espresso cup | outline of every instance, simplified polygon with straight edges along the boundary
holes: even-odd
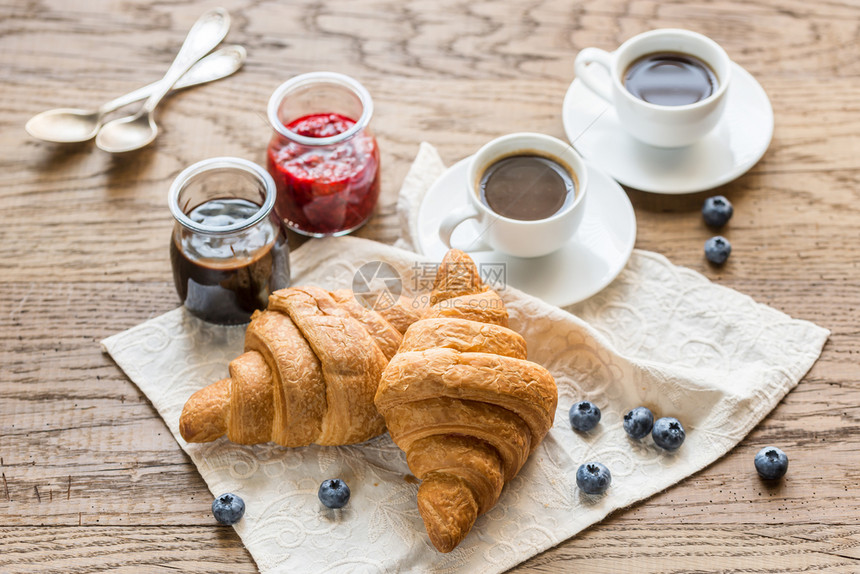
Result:
[[[688,146],[699,140],[715,127],[725,107],[726,95],[731,79],[732,63],[725,51],[715,42],[706,36],[684,29],[657,29],[632,37],[611,53],[595,48],[584,48],[575,59],[575,73],[585,86],[614,106],[621,125],[633,136],[644,143],[665,148]],[[637,98],[624,86],[624,76],[630,66],[641,57],[663,52],[696,57],[710,67],[716,77],[718,85],[711,95],[694,103],[683,105],[659,105]],[[608,73],[608,78],[596,72],[595,66],[603,67]]]
[[[491,141],[485,145],[472,157],[467,170],[467,190],[468,204],[452,211],[440,224],[439,237],[446,246],[474,252],[494,250],[518,257],[537,257],[549,254],[563,246],[575,233],[583,218],[587,189],[587,168],[581,156],[567,143],[547,135],[526,132],[506,135]],[[550,160],[565,170],[572,180],[574,197],[566,201],[558,211],[542,219],[528,220],[516,219],[498,214],[481,200],[480,183],[485,171],[501,160],[515,156],[535,156]],[[462,246],[452,245],[452,236],[456,228],[467,220],[473,220],[476,224],[477,232],[470,242]],[[525,185],[522,191],[524,201],[528,200],[529,188]]]

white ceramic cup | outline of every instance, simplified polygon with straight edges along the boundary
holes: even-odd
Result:
[[[537,133],[524,132],[506,135],[491,141],[482,147],[473,157],[469,164],[467,172],[467,188],[468,204],[452,211],[440,224],[439,236],[445,245],[467,251],[482,251],[495,250],[517,257],[537,257],[549,254],[563,246],[575,233],[582,219],[587,192],[587,169],[583,160],[571,145],[553,137]],[[553,160],[564,168],[574,181],[576,195],[573,201],[551,216],[540,220],[518,220],[498,215],[480,200],[479,185],[483,172],[497,161],[515,155],[537,155]],[[471,242],[462,246],[452,245],[451,239],[455,229],[466,220],[475,220],[478,232]],[[528,194],[529,190],[524,188],[523,193]]]
[[[613,105],[618,116],[619,122],[630,134],[641,141],[657,147],[681,147],[695,143],[715,127],[725,107],[725,96],[731,80],[732,63],[725,51],[715,42],[706,36],[684,29],[657,29],[634,36],[622,44],[616,51],[611,53],[595,48],[585,48],[577,56],[575,62],[575,74],[590,90]],[[719,88],[707,98],[692,104],[676,106],[656,105],[637,98],[626,89],[623,83],[623,76],[630,65],[639,58],[657,52],[674,52],[692,55],[709,65],[717,77]],[[609,78],[599,76],[594,72],[595,65],[605,68],[609,74]]]

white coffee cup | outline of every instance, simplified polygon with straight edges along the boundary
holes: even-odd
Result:
[[[634,36],[622,44],[616,51],[611,53],[595,48],[585,48],[577,56],[575,62],[575,74],[590,90],[613,105],[618,116],[619,122],[630,134],[641,141],[657,147],[681,147],[695,143],[715,127],[725,107],[726,95],[731,79],[732,62],[724,50],[710,38],[691,31],[680,29],[657,29]],[[719,83],[717,90],[707,98],[691,104],[675,106],[658,105],[641,100],[629,92],[623,84],[623,76],[630,65],[642,56],[658,52],[672,52],[692,55],[710,66]],[[598,77],[592,64],[605,68],[609,73],[609,78]]]
[[[575,233],[583,217],[587,188],[587,169],[583,160],[571,145],[553,137],[537,133],[524,132],[506,135],[491,141],[482,147],[473,157],[468,166],[467,175],[467,188],[468,204],[452,211],[440,224],[439,236],[445,245],[469,251],[481,251],[496,250],[516,257],[537,257],[549,254],[563,246]],[[554,161],[567,171],[573,180],[575,198],[556,213],[546,218],[537,220],[519,220],[499,215],[481,201],[479,189],[480,180],[485,170],[501,159],[516,155],[537,155]],[[462,246],[452,245],[451,239],[455,229],[467,220],[475,220],[478,231],[470,243]]]

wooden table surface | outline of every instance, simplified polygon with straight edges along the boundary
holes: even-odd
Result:
[[[0,572],[255,572],[254,563],[231,528],[215,525],[210,513],[211,494],[146,398],[99,348],[99,340],[177,307],[166,246],[173,223],[165,202],[168,185],[181,169],[208,156],[231,155],[262,162],[269,134],[264,107],[274,87],[297,73],[334,70],[359,78],[372,92],[377,107],[373,123],[382,152],[383,190],[376,215],[357,235],[391,243],[397,238],[396,194],[421,140],[433,143],[449,164],[472,153],[485,141],[509,132],[533,130],[564,138],[560,103],[572,78],[575,54],[587,45],[610,49],[636,33],[659,27],[682,27],[708,34],[759,80],[771,98],[777,122],[772,143],[764,158],[746,175],[716,190],[732,200],[736,214],[724,232],[734,245],[731,259],[722,269],[707,265],[701,247],[710,234],[698,212],[707,193],[667,197],[628,190],[638,218],[637,248],[655,251],[795,317],[811,320],[833,331],[820,359],[797,388],[728,456],[657,496],[625,510],[513,570],[519,573],[860,572],[860,256],[860,1],[708,0],[692,3],[643,0],[437,0],[223,0],[234,19],[228,40],[248,47],[245,69],[231,78],[171,96],[157,115],[162,134],[151,147],[122,157],[111,157],[91,144],[52,145],[29,138],[22,128],[29,117],[47,108],[92,106],[161,77],[195,18],[215,3],[84,0],[1,0],[0,5],[0,205],[3,215],[0,299]],[[766,444],[780,445],[792,459],[788,477],[772,488],[758,480],[752,466],[753,453]]]

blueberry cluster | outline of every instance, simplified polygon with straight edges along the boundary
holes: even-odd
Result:
[[[640,406],[632,409],[624,415],[622,425],[624,430],[631,439],[640,440],[651,434],[654,444],[667,451],[674,451],[680,448],[686,437],[686,433],[680,421],[673,417],[662,417],[655,420],[653,413],[646,407]],[[584,494],[597,495],[604,493],[610,485],[612,478],[609,469],[599,462],[593,461],[581,465],[577,470],[576,477],[577,486]],[[777,447],[770,446],[762,449],[756,454],[754,462],[758,473],[764,480],[777,480],[786,474],[788,466],[788,456]],[[585,400],[573,405],[569,411],[570,426],[578,432],[588,432],[597,426],[601,417],[601,411],[593,402]]]
[[[641,406],[633,409],[623,416],[623,426],[626,433],[633,439],[640,440],[650,433],[656,445],[666,450],[671,451],[677,450],[685,440],[686,434],[682,424],[675,417],[663,417],[655,421],[652,413],[648,408]]]
[[[702,210],[702,214],[706,224],[714,228],[719,228],[724,226],[733,215],[733,206],[726,197],[720,195],[707,198],[704,203]],[[707,260],[716,265],[722,265],[728,258],[731,253],[731,243],[724,237],[719,235],[710,238],[706,241],[704,249]]]
[[[627,413],[623,419],[623,427],[626,433],[633,439],[641,439],[651,433],[657,445],[667,450],[675,450],[681,446],[685,437],[685,432],[682,425],[676,418],[666,417],[659,419],[655,422],[652,412],[646,407],[636,407]],[[569,417],[572,428],[581,432],[587,432],[595,428],[601,418],[601,410],[590,401],[584,400],[573,405],[569,411]]]
[[[633,409],[623,416],[623,428],[630,437],[637,440],[651,434],[655,444],[667,451],[677,450],[682,444],[686,436],[683,426],[675,417],[665,417],[655,420],[653,414],[648,408],[640,406]],[[594,495],[605,493],[611,483],[611,474],[608,468],[600,462],[592,461],[579,466],[576,475],[577,485],[583,493]],[[599,407],[590,401],[584,400],[573,405],[569,411],[569,418],[572,429],[581,432],[588,432],[595,428],[600,421],[601,413]]]

